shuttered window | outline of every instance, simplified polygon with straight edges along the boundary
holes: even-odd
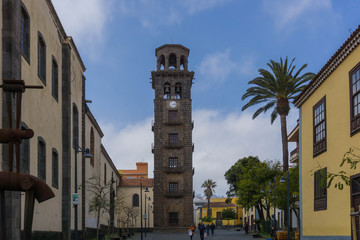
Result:
[[[351,121],[350,126],[351,134],[353,134],[359,131],[360,129],[360,64],[358,64],[350,73],[349,75],[350,79],[350,99],[351,115],[350,117]]]
[[[313,155],[315,156],[325,151],[326,151],[326,144],[327,146],[326,139],[326,97],[323,97],[313,108]]]

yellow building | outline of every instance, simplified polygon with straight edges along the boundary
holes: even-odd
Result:
[[[214,219],[213,222],[217,227],[226,226],[239,226],[243,224],[243,211],[241,206],[236,204],[236,202],[238,198],[232,198],[230,203],[225,202],[227,198],[211,198],[210,203],[210,207],[212,215],[210,216]],[[232,220],[228,220],[222,219],[221,214],[222,211],[227,208],[232,209],[234,210],[236,215],[236,219]],[[201,213],[201,217],[203,217],[207,216],[207,212],[208,204],[207,202],[202,208],[200,208]]]
[[[301,239],[328,239],[351,239],[351,221],[350,214],[353,206],[357,212],[360,201],[360,190],[358,186],[360,182],[359,170],[349,170],[348,164],[341,168],[340,164],[345,153],[352,147],[360,148],[360,45],[360,26],[333,55],[300,95],[294,102],[299,109],[299,130],[300,138],[299,147],[300,185]],[[322,175],[320,170],[329,173],[337,173],[343,169],[351,179],[354,187],[345,186],[341,192],[333,187],[327,188],[321,183]],[[359,231],[359,223],[356,230]]]

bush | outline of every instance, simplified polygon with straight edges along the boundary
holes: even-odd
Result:
[[[212,222],[213,220],[214,219],[210,216],[206,216],[200,219],[204,222]]]

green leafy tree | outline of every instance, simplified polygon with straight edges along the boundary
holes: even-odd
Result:
[[[271,71],[263,69],[258,70],[260,76],[250,81],[249,84],[256,85],[247,89],[246,93],[242,96],[242,100],[251,97],[251,99],[242,107],[242,111],[255,105],[264,104],[263,106],[257,109],[253,115],[253,119],[263,112],[265,113],[269,109],[274,108],[271,114],[271,125],[279,114],[280,115],[281,123],[282,148],[283,154],[283,170],[285,173],[288,169],[288,144],[287,137],[286,118],[290,110],[290,101],[295,99],[298,95],[305,87],[307,82],[313,78],[314,74],[309,72],[301,75],[301,71],[308,65],[304,64],[299,70],[295,71],[296,66],[294,64],[293,66],[294,58],[289,65],[287,57],[284,62],[281,57],[279,62],[272,60],[267,65]]]
[[[289,173],[289,205],[290,209],[295,215],[297,219],[297,222],[300,223],[300,218],[299,207],[297,203],[299,199],[299,167],[298,166],[288,169]],[[275,201],[276,205],[279,209],[286,210],[287,210],[287,186],[288,188],[287,182],[281,184],[280,182],[281,177],[282,177],[287,181],[287,173],[283,173],[283,175],[282,176],[276,176],[275,181],[276,182],[275,187],[273,190],[274,192],[272,202]]]
[[[210,179],[209,179],[205,181],[204,182],[201,187],[204,188],[204,193],[207,198],[208,202],[207,216],[211,216],[210,207],[210,200],[213,195],[213,193],[215,193],[216,182]]]
[[[244,166],[241,167],[241,174],[238,175],[237,189],[235,195],[238,196],[238,204],[242,204],[243,208],[248,209],[254,206],[258,211],[260,220],[263,222],[265,221],[264,212],[268,212],[270,205],[269,182],[273,181],[276,176],[280,175],[281,172],[279,163],[267,162],[261,162],[254,158],[249,158],[248,163]]]
[[[221,218],[225,220],[228,220],[228,224],[229,224],[229,220],[232,220],[236,218],[236,214],[234,209],[230,208],[225,208],[227,209],[223,209],[221,213]]]
[[[250,161],[253,162],[259,162],[261,161],[257,158],[259,157],[248,156],[250,157],[245,157],[241,159],[238,160],[230,169],[226,171],[225,175],[224,175],[228,185],[229,185],[229,190],[227,193],[228,196],[234,196],[236,191],[237,191],[237,185],[239,181],[239,175],[243,174],[242,173],[242,167],[247,166]]]

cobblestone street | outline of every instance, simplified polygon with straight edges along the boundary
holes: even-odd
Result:
[[[243,231],[235,231],[229,230],[231,231],[223,230],[216,230],[214,234],[207,237],[205,240],[248,240],[253,239],[252,235],[248,234],[248,235]],[[188,233],[147,233],[147,237],[143,236],[143,240],[188,240],[191,238],[186,234]],[[196,231],[193,237],[193,240],[200,240],[199,231]],[[140,234],[137,234],[133,237],[129,239],[133,240],[140,240],[141,238]]]

